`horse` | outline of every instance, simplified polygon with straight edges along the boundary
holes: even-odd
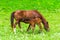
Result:
[[[41,19],[36,17],[37,18],[30,19],[28,20],[26,19],[22,21],[21,19],[20,21],[25,23],[29,23],[29,26],[27,30],[28,31],[32,28],[33,33],[34,32],[35,24],[39,24],[38,25],[40,29],[39,31],[42,31],[41,21],[42,23]],[[18,27],[20,25],[19,23]]]
[[[48,31],[49,31],[49,25],[45,18],[43,17],[41,13],[40,13],[36,10],[19,10],[12,12],[11,17],[11,26],[15,33],[16,29],[16,25],[18,24],[19,28],[21,28],[20,23],[21,22],[29,23],[29,26],[27,30],[30,28],[31,25],[33,30],[34,29],[34,25],[38,22],[37,21],[39,21],[43,23],[44,27],[45,30]],[[16,22],[14,24],[14,20],[15,18]],[[35,24],[35,21],[36,19],[40,19],[38,20],[37,20]],[[33,21],[34,24],[32,24]],[[40,20],[41,20],[42,21],[40,21]]]

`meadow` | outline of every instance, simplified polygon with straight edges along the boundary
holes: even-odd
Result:
[[[1,0],[0,3],[0,40],[60,40],[60,0]],[[10,17],[12,12],[15,11],[18,10],[37,10],[45,17],[49,24],[50,30],[50,32],[46,32],[43,27],[43,32],[39,33],[38,32],[39,29],[37,25],[36,26],[33,34],[31,29],[30,32],[26,32],[27,28],[29,24],[24,24],[26,23],[21,22],[21,26],[23,30],[23,32],[21,32],[19,28],[18,27],[17,25],[16,29],[16,34],[13,33],[12,30],[10,22]]]

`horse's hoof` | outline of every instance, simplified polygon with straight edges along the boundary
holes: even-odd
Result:
[[[24,30],[20,29],[21,32],[24,32],[22,31]]]
[[[49,32],[51,30],[49,29],[46,31]]]

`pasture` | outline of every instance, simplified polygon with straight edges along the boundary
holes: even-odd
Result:
[[[60,40],[60,0],[47,0],[49,1],[45,0],[12,0],[14,1],[10,0],[1,0],[0,3],[0,40]],[[39,29],[37,25],[36,26],[33,34],[31,29],[29,32],[26,32],[27,29],[29,24],[24,24],[26,23],[21,22],[21,26],[22,26],[23,31],[22,33],[18,27],[17,25],[16,30],[16,34],[13,33],[12,30],[10,23],[10,16],[13,11],[17,11],[15,10],[37,10],[45,17],[49,24],[50,30],[50,32],[46,32],[43,27],[43,32],[39,33],[38,32]]]

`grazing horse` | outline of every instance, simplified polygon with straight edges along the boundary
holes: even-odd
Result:
[[[14,30],[15,33],[16,29],[16,25],[18,24],[18,25],[21,29],[20,22],[30,23],[29,24],[29,28],[28,26],[27,32],[29,29],[31,25],[33,30],[34,30],[34,27],[36,23],[40,24],[41,21],[43,23],[44,27],[45,30],[48,31],[49,31],[49,27],[48,23],[44,17],[36,10],[16,10],[18,11],[14,11],[11,15],[11,26]],[[14,18],[16,21],[14,25]],[[41,26],[42,25],[40,25],[40,26]]]
[[[26,19],[21,22],[29,23],[29,26],[27,30],[28,32],[30,28],[31,30],[31,27],[34,33],[35,24],[39,24],[38,25],[41,31],[42,31],[41,21],[42,23],[41,19],[36,17],[37,18],[30,19],[28,20]],[[18,27],[20,25],[19,23]]]

